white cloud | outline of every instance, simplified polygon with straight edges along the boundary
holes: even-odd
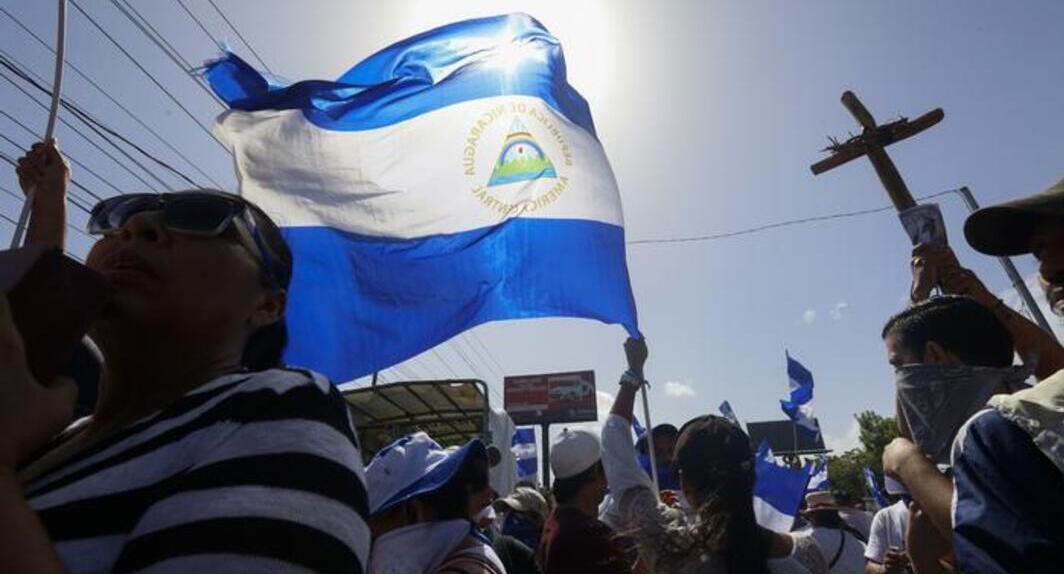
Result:
[[[833,321],[839,321],[843,316],[844,311],[848,308],[848,303],[844,301],[838,301],[829,311],[829,315]]]
[[[817,312],[813,309],[806,309],[802,316],[802,321],[806,324],[812,324],[816,320]]]
[[[671,397],[683,397],[687,396],[692,397],[696,395],[696,393],[692,386],[688,383],[673,381],[668,381],[664,383],[664,390],[666,394]]]
[[[825,447],[833,451],[837,455],[860,446],[860,427],[856,419],[851,417],[849,426],[844,433],[840,436],[824,433],[824,439]]]

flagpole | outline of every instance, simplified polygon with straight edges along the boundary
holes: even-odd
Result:
[[[58,0],[57,34],[55,63],[52,87],[52,99],[44,138],[45,142],[53,137],[61,99],[61,89],[65,57],[65,45],[67,14],[67,0]],[[32,208],[36,191],[35,187],[30,187],[26,192],[26,198],[12,237],[11,245],[12,249],[20,247],[25,233]]]
[[[659,491],[660,488],[653,439],[653,426],[649,412],[649,404],[645,380],[641,386],[642,399],[644,414],[644,419],[646,422],[646,443],[650,461],[652,481],[653,481],[655,495],[660,498]]]

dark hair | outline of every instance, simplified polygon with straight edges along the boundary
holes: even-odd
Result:
[[[672,424],[664,423],[653,427],[650,433],[652,437],[655,441],[665,440],[670,438],[674,440],[679,436],[679,429]],[[639,453],[644,454],[648,454],[647,449],[647,440],[645,434],[636,441],[636,448]]]
[[[688,421],[682,428],[675,448],[674,465],[689,486],[695,491],[699,520],[694,529],[697,540],[705,551],[720,558],[724,562],[727,572],[768,573],[767,559],[771,535],[757,524],[753,508],[753,489],[755,481],[754,457],[749,438],[741,428],[722,417],[707,415]]]
[[[444,486],[419,498],[426,505],[435,511],[435,520],[448,520],[458,518],[468,518],[468,510],[472,493],[481,491],[489,486],[488,469],[488,459],[485,451],[479,451],[469,455],[455,474]]]
[[[263,286],[287,290],[290,283],[293,266],[293,257],[290,249],[277,226],[268,215],[257,206],[244,198],[239,198],[248,205],[256,224],[263,243],[273,261],[272,269],[268,270],[263,262],[260,266],[260,281]],[[240,364],[250,371],[259,371],[283,366],[283,353],[288,341],[286,321],[283,315],[279,320],[252,333],[245,345]]]
[[[894,334],[903,349],[911,353],[923,354],[928,343],[934,342],[955,355],[964,363],[971,366],[1008,367],[1013,363],[1013,339],[1005,327],[992,311],[969,297],[948,295],[937,297],[918,303],[891,317],[883,328],[882,339]]]
[[[565,503],[575,498],[584,485],[588,483],[595,477],[597,473],[602,472],[602,461],[598,461],[587,469],[573,476],[564,478],[556,478],[553,482],[551,490],[556,502],[561,503]]]

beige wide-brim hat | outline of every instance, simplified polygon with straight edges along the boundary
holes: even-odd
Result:
[[[806,508],[802,514],[809,514],[824,511],[837,511],[846,508],[839,505],[834,495],[829,491],[817,491],[808,493],[805,497]]]
[[[971,214],[965,222],[964,231],[968,243],[975,249],[985,254],[995,256],[1011,256],[1031,253],[1031,238],[1039,221],[1049,218],[1058,218],[1064,221],[1064,178],[1041,193],[1016,200],[982,208]]]
[[[527,487],[518,487],[509,495],[503,498],[496,500],[493,505],[497,511],[510,510],[520,512],[530,513],[538,516],[541,521],[545,521],[549,512],[547,503],[544,497],[534,489]]]

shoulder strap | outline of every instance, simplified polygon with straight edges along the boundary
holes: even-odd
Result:
[[[843,550],[845,546],[846,538],[846,534],[843,530],[839,530],[840,536],[840,540],[838,548],[833,558],[830,562],[828,566],[829,570],[835,566],[835,565],[841,557]]]

